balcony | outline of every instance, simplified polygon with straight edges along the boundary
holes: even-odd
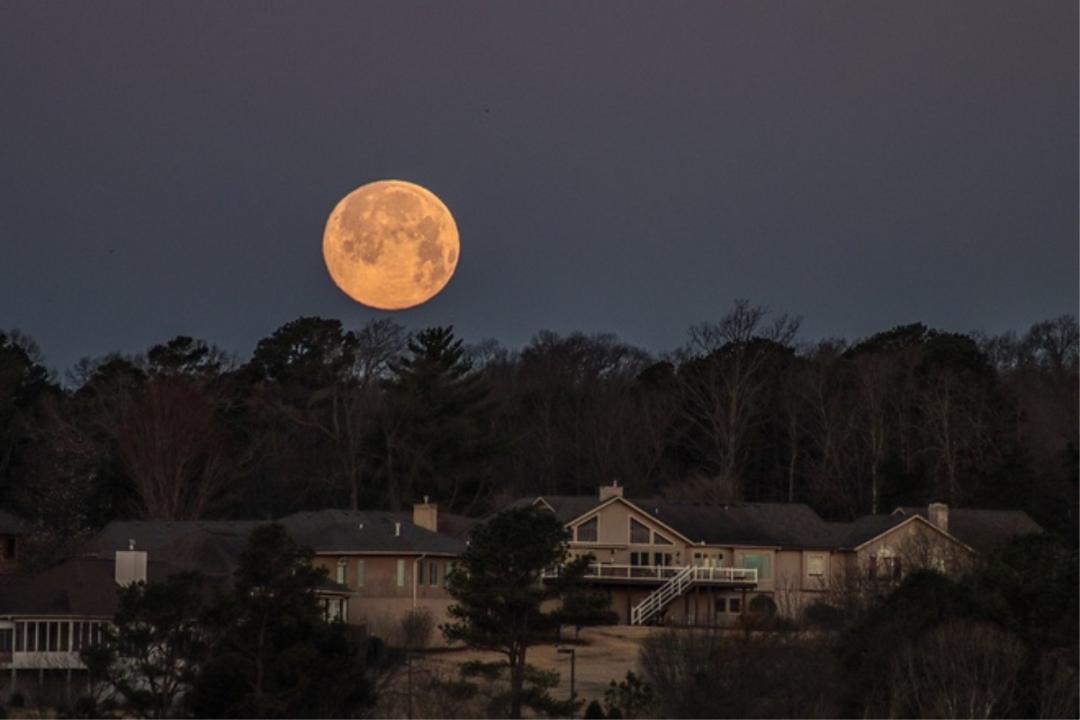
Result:
[[[588,564],[584,578],[588,580],[603,583],[653,584],[667,582],[689,568],[683,566],[633,565],[605,563]],[[691,582],[712,585],[734,587],[754,587],[758,581],[757,569],[751,568],[692,566],[692,570],[687,573]],[[560,567],[544,571],[542,577],[546,579],[559,577]]]

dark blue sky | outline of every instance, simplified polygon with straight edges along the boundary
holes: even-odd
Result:
[[[322,226],[337,200],[357,185],[387,176],[418,182],[438,193],[457,217],[463,244],[457,276],[433,303],[394,316],[409,328],[451,323],[471,342],[490,336],[517,347],[539,329],[608,331],[657,351],[681,344],[688,324],[719,317],[737,296],[805,316],[803,337],[857,336],[916,320],[953,330],[1022,328],[1039,319],[1076,310],[1078,281],[1077,6],[1076,2],[763,2],[429,3],[385,2],[5,2],[0,7],[0,327],[18,327],[36,337],[50,365],[61,370],[82,355],[138,350],[182,332],[204,338],[244,356],[278,325],[303,314],[332,315],[354,326],[381,314],[351,303],[329,280],[320,256]]]

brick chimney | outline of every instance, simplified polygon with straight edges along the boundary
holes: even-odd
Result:
[[[611,485],[604,486],[600,486],[598,496],[601,503],[613,497],[623,497],[623,487],[619,486],[618,481],[613,481]]]
[[[134,583],[147,581],[147,552],[134,550],[135,543],[132,539],[129,543],[129,551],[115,551],[115,582],[120,586],[125,587]]]
[[[438,532],[438,515],[437,504],[429,502],[429,497],[424,495],[424,502],[415,504],[413,510],[413,523],[417,526],[434,532]]]
[[[928,504],[928,519],[937,528],[944,532],[948,532],[949,520],[949,509],[947,504],[938,502]]]

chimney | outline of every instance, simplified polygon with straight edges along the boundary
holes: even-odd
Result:
[[[413,524],[417,526],[434,532],[438,532],[438,515],[437,504],[429,502],[429,497],[424,495],[424,502],[415,504],[413,510]]]
[[[129,539],[129,551],[116,551],[115,558],[115,582],[119,585],[125,587],[134,583],[147,581],[147,552],[134,550],[135,542]]]
[[[603,502],[613,497],[623,497],[623,488],[619,486],[618,481],[613,481],[611,485],[599,487],[599,501]]]
[[[937,528],[944,532],[948,532],[949,518],[949,509],[947,504],[938,502],[928,504],[928,520]]]

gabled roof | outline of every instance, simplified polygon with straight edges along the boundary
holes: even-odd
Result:
[[[21,535],[28,533],[28,526],[26,522],[12,513],[0,509],[0,535]]]
[[[82,616],[87,617],[111,617],[116,612],[118,600],[114,560],[110,558],[79,557],[70,559],[33,576],[6,576],[0,587],[0,615]],[[166,563],[150,561],[147,568],[148,578],[152,580],[162,580],[180,569]]]
[[[312,547],[316,553],[355,552],[457,555],[465,551],[465,542],[446,534],[433,532],[415,525],[398,514],[387,512],[367,511],[322,510],[324,511],[297,513],[279,520],[298,543]]]
[[[673,529],[693,543],[717,545],[742,545],[788,547],[827,548],[832,546],[833,535],[827,523],[807,505],[796,503],[742,503],[709,506],[674,502],[660,498],[619,498],[644,514]],[[593,496],[545,496],[518,499],[509,507],[522,507],[545,503],[563,523],[569,522],[589,513],[611,499],[602,502]]]
[[[854,549],[896,527],[909,519],[903,516],[887,515],[866,515],[849,522],[831,522],[827,523],[833,546],[839,549]]]
[[[1043,528],[1034,521],[1026,512],[1018,510],[995,510],[964,508],[948,508],[948,532],[981,553],[989,553],[1013,538],[1022,535],[1043,532]],[[928,511],[926,507],[917,507],[903,506],[893,511],[893,516],[908,516],[917,515],[928,519]]]

